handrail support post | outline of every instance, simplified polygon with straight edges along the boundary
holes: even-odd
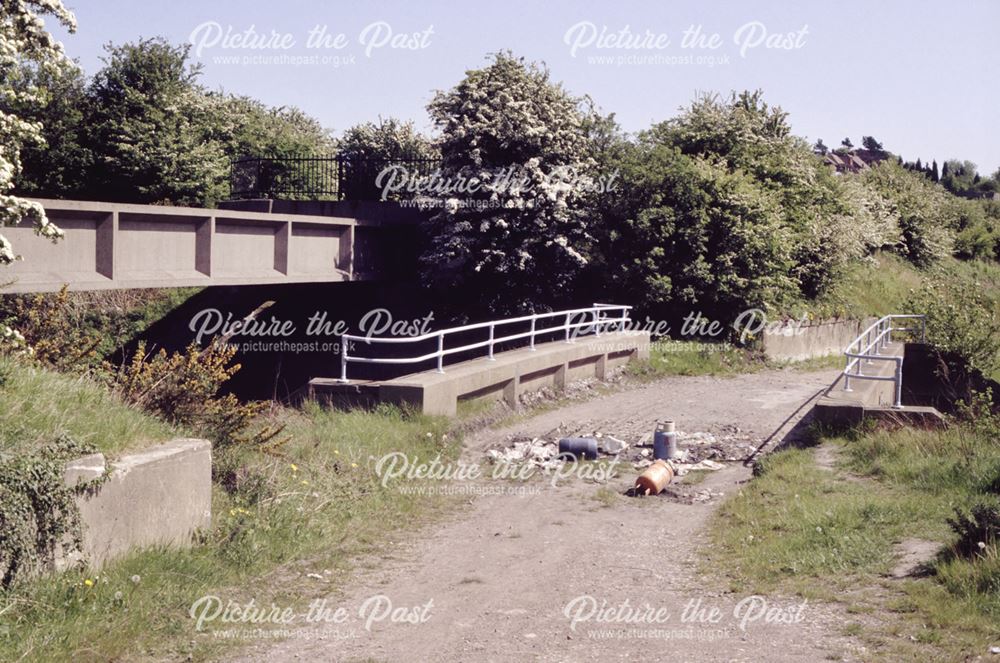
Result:
[[[347,339],[342,335],[341,344],[341,370],[340,383],[348,383],[347,374],[347,365],[348,361],[347,350]]]

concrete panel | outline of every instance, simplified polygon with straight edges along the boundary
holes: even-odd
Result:
[[[598,356],[592,356],[570,361],[567,365],[566,370],[566,380],[571,382],[596,376],[598,360],[603,357],[603,354]]]
[[[564,388],[566,375],[564,364],[524,374],[520,376],[520,383],[522,393],[540,390],[546,388],[550,388],[560,390]]]
[[[90,566],[99,567],[109,560],[135,549],[157,545],[189,545],[196,530],[211,527],[211,446],[208,441],[195,439],[178,439],[125,457],[113,463],[111,477],[93,494],[78,499],[83,525],[83,553]],[[98,454],[79,459],[66,465],[66,481],[70,485],[99,476],[104,472],[105,460]],[[74,561],[63,559],[57,562],[57,568]]]
[[[138,219],[133,216],[119,215],[115,269],[122,278],[153,279],[174,276],[194,276],[198,275],[196,258],[197,232],[200,222],[195,220],[160,220]]]
[[[606,371],[618,368],[636,360],[644,361],[649,359],[649,349],[647,345],[646,349],[621,350],[610,352],[606,355],[605,366]]]
[[[337,227],[312,224],[292,223],[290,241],[289,274],[327,274],[336,269],[341,269],[341,236],[345,231]]]
[[[97,272],[97,228],[101,219],[58,218],[50,217],[65,233],[65,238],[56,243],[36,235],[31,222],[23,222],[14,227],[4,228],[0,231],[12,244],[16,253],[24,258],[4,268],[4,281],[14,278],[24,284],[52,281],[60,283],[75,279],[89,279],[107,278]]]
[[[223,221],[216,219],[215,247],[213,253],[213,274],[220,276],[274,275],[280,274],[275,262],[276,235],[282,227],[278,225],[241,223],[237,221]]]

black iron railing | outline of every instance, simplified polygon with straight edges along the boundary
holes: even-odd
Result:
[[[413,158],[385,159],[355,158],[340,155],[328,157],[244,157],[231,161],[230,194],[233,199],[273,198],[277,199],[346,200],[381,200],[387,177],[379,184],[379,175],[389,167],[396,166],[409,177],[428,175],[440,167],[440,160],[431,158]],[[389,192],[388,199],[393,200],[409,197],[404,191]]]

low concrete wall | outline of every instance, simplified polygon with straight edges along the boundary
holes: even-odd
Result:
[[[317,378],[310,381],[309,395],[323,402],[346,405],[386,402],[410,406],[426,414],[455,416],[459,400],[504,400],[514,407],[520,394],[548,387],[563,388],[569,382],[589,377],[604,379],[609,370],[627,363],[633,359],[649,359],[650,339],[648,332],[624,332],[577,338],[573,343],[557,342],[539,344],[534,351],[524,348],[498,353],[493,361],[482,358],[447,366],[444,373],[429,371],[414,374],[387,381],[343,384],[332,378]]]
[[[867,318],[862,320],[841,319],[816,321],[805,323],[789,321],[779,328],[763,335],[763,350],[769,358],[784,360],[801,360],[841,353],[862,331],[875,322],[877,318]]]
[[[197,530],[209,528],[211,521],[211,444],[205,439],[178,439],[129,455],[112,463],[111,476],[92,494],[78,499],[83,529],[82,555],[89,565],[97,567],[134,549],[157,545],[188,545]],[[97,478],[105,472],[106,460],[102,454],[95,454],[67,463],[65,477],[68,485]],[[77,561],[79,554],[58,560],[55,567],[63,568]]]

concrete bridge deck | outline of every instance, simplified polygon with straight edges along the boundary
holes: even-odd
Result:
[[[526,347],[497,353],[494,360],[478,358],[447,366],[444,373],[428,370],[390,380],[342,383],[335,378],[313,378],[309,384],[309,396],[322,402],[347,405],[385,402],[408,406],[426,414],[453,416],[457,413],[458,402],[469,400],[502,400],[515,407],[522,393],[548,388],[560,391],[570,382],[590,377],[604,379],[608,371],[632,360],[649,358],[650,340],[648,332],[609,332],[601,335],[579,337],[573,342],[558,341],[537,344],[535,351]]]
[[[845,375],[841,374],[816,402],[815,411],[817,420],[824,424],[838,427],[859,425],[866,418],[895,422],[904,422],[924,426],[934,426],[943,424],[943,416],[933,407],[907,402],[909,374],[904,368],[903,375],[904,405],[900,408],[894,408],[895,386],[893,382],[885,380],[866,380],[852,377],[850,381],[851,391],[844,390]],[[886,378],[893,376],[896,364],[891,361],[874,361],[862,366],[864,374]],[[888,345],[881,353],[886,356],[905,357],[905,350],[910,349],[915,345],[896,342]]]
[[[56,291],[67,283],[71,290],[85,290],[370,280],[381,277],[395,254],[385,246],[396,226],[386,221],[385,202],[337,208],[333,211],[348,212],[350,216],[279,211],[263,212],[240,209],[218,209],[61,200],[34,199],[44,207],[50,220],[65,231],[65,238],[56,244],[35,235],[30,221],[1,230],[23,259],[4,269],[5,280],[14,279],[2,291],[15,293]]]

